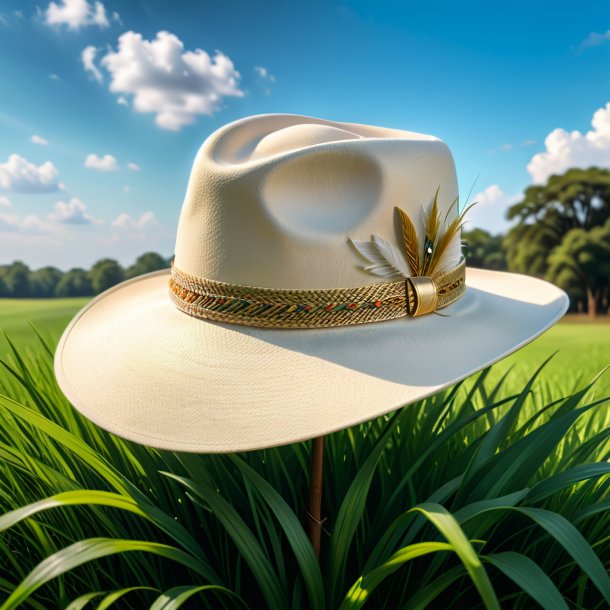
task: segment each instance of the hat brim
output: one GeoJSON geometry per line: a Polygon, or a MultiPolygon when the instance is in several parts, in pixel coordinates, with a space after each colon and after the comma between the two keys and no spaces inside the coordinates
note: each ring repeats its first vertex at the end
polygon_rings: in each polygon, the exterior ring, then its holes
{"type": "Polygon", "coordinates": [[[455,303],[436,314],[347,327],[299,330],[267,329],[218,323],[192,317],[178,310],[168,298],[168,271],[154,272],[115,286],[91,301],[75,317],[64,332],[55,354],[55,372],[60,388],[77,409],[96,424],[120,437],[161,449],[192,452],[228,452],[250,450],[296,442],[336,431],[379,416],[447,387],[518,349],[554,324],[568,310],[567,294],[545,281],[523,275],[466,268],[466,293],[455,303]]]}

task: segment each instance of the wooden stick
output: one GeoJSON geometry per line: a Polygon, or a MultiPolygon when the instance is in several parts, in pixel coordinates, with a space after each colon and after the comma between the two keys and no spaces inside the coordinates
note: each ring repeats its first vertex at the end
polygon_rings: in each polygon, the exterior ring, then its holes
{"type": "Polygon", "coordinates": [[[322,522],[321,515],[321,508],[323,481],[324,436],[313,438],[312,444],[311,457],[311,467],[309,505],[307,514],[309,523],[309,537],[317,558],[320,559],[320,549],[322,522]]]}

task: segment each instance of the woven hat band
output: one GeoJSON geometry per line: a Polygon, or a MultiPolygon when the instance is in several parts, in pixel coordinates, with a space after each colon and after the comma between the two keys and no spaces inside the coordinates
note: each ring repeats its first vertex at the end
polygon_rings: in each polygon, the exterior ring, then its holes
{"type": "Polygon", "coordinates": [[[170,295],[175,305],[182,311],[196,317],[244,325],[273,328],[321,328],[350,325],[389,320],[407,316],[413,317],[436,311],[456,301],[465,291],[465,263],[463,260],[458,266],[448,272],[429,277],[415,277],[354,288],[303,290],[261,288],[226,283],[197,277],[184,272],[172,265],[171,276],[169,282],[170,295]]]}

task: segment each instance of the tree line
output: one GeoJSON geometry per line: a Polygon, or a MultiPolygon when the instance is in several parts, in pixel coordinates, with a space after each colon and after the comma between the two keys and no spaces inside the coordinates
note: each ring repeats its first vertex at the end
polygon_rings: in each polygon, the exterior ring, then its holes
{"type": "Polygon", "coordinates": [[[592,317],[609,312],[610,285],[610,170],[593,167],[587,169],[571,169],[563,174],[551,176],[545,185],[534,185],[527,188],[522,199],[507,210],[507,219],[517,221],[505,235],[492,235],[480,229],[464,232],[462,237],[466,243],[468,264],[472,266],[498,270],[505,270],[537,276],[552,282],[565,290],[570,297],[572,311],[586,312],[592,317]]]}
{"type": "Polygon", "coordinates": [[[53,266],[47,266],[36,270],[32,270],[20,260],[8,265],[0,265],[0,297],[23,298],[78,297],[94,296],[122,281],[149,272],[170,267],[170,260],[153,251],[139,256],[133,265],[124,268],[114,259],[106,258],[99,260],[88,270],[81,268],[74,268],[64,272],[53,266]]]}

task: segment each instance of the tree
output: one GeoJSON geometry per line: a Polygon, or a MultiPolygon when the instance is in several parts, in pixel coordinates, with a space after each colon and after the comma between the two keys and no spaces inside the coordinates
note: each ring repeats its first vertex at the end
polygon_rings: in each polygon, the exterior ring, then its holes
{"type": "Polygon", "coordinates": [[[462,240],[465,244],[466,256],[467,262],[469,266],[494,270],[506,270],[506,261],[502,245],[503,235],[498,235],[494,236],[482,229],[477,228],[470,231],[462,231],[462,240]]]}
{"type": "Polygon", "coordinates": [[[94,294],[88,272],[80,268],[74,268],[63,274],[55,289],[55,297],[75,297],[90,296],[94,294]]]}
{"type": "Polygon", "coordinates": [[[610,217],[603,226],[595,227],[588,231],[582,228],[575,228],[569,231],[559,245],[550,254],[547,278],[566,289],[573,284],[580,284],[586,293],[587,301],[587,309],[590,316],[595,317],[600,307],[607,307],[610,282],[610,217]]]}
{"type": "Polygon", "coordinates": [[[586,230],[603,224],[610,215],[610,170],[592,167],[588,169],[571,169],[560,175],[551,175],[546,185],[533,185],[526,189],[523,200],[513,205],[508,211],[507,216],[509,220],[518,219],[520,224],[542,225],[556,234],[559,240],[572,228],[582,228],[586,230]]]}
{"type": "Polygon", "coordinates": [[[134,264],[128,268],[126,275],[130,278],[150,272],[167,268],[168,266],[165,259],[157,253],[153,252],[148,252],[138,257],[134,264]]]}
{"type": "MultiPolygon", "coordinates": [[[[594,315],[603,305],[604,289],[594,290],[593,286],[598,284],[596,266],[578,262],[578,272],[573,268],[569,270],[566,256],[571,255],[585,256],[584,251],[593,248],[591,244],[585,248],[584,243],[593,237],[585,237],[588,232],[603,225],[610,216],[610,170],[593,167],[587,169],[570,169],[563,174],[551,176],[545,185],[534,185],[526,189],[523,200],[514,205],[508,210],[507,219],[519,221],[508,233],[503,242],[509,270],[551,278],[558,282],[560,277],[564,286],[578,284],[587,295],[587,305],[594,315]],[[558,250],[569,233],[577,230],[566,247],[558,250]],[[554,250],[558,252],[555,258],[554,269],[550,273],[551,255],[554,250]],[[559,264],[561,257],[565,263],[559,264]]],[[[602,261],[609,255],[597,251],[602,261]]]]}
{"type": "Polygon", "coordinates": [[[22,262],[16,261],[8,266],[3,276],[4,283],[6,287],[9,296],[15,298],[26,298],[31,296],[31,289],[29,277],[30,271],[29,267],[22,262]]]}
{"type": "Polygon", "coordinates": [[[102,259],[93,265],[90,272],[90,278],[92,287],[95,294],[99,294],[124,280],[124,273],[123,269],[115,259],[102,259]]]}
{"type": "Polygon", "coordinates": [[[55,296],[55,290],[57,285],[61,279],[63,274],[59,269],[51,266],[48,266],[31,272],[30,275],[30,280],[31,296],[39,298],[49,298],[55,296]]]}

